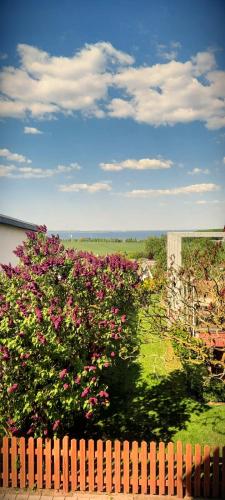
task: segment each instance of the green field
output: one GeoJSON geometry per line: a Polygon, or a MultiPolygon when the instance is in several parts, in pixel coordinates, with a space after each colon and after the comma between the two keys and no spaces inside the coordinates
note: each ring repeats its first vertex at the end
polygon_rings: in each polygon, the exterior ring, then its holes
{"type": "MultiPolygon", "coordinates": [[[[185,378],[179,361],[176,357],[171,346],[168,342],[158,340],[154,337],[149,344],[143,344],[142,346],[139,360],[142,367],[142,376],[146,383],[149,389],[149,394],[152,392],[158,400],[156,408],[159,408],[159,415],[168,426],[163,432],[174,442],[180,440],[184,443],[218,445],[225,445],[225,406],[211,406],[199,403],[194,398],[188,397],[185,393],[185,378]]],[[[159,418],[159,430],[163,424],[159,418]]]]}
{"type": "Polygon", "coordinates": [[[83,240],[63,240],[63,244],[68,248],[73,248],[78,250],[91,252],[97,255],[103,255],[117,253],[121,253],[131,258],[138,252],[144,251],[145,240],[135,241],[129,241],[115,242],[110,240],[106,241],[101,241],[83,240]]]}
{"type": "MultiPolygon", "coordinates": [[[[175,354],[170,342],[159,339],[155,334],[146,333],[148,329],[148,320],[140,323],[139,330],[142,340],[140,351],[137,360],[126,368],[122,367],[113,375],[109,373],[106,382],[109,386],[110,400],[110,406],[102,417],[95,430],[95,437],[107,439],[119,439],[157,441],[161,440],[165,442],[182,440],[183,443],[220,446],[225,444],[225,406],[210,406],[206,403],[198,402],[195,396],[189,394],[187,377],[178,358],[175,354]]],[[[90,434],[93,437],[93,428],[90,434]]]]}

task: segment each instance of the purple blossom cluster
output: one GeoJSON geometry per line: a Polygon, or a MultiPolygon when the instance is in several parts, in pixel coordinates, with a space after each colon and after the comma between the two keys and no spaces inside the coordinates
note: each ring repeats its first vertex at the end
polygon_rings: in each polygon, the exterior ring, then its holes
{"type": "Polygon", "coordinates": [[[139,282],[136,262],[132,262],[119,255],[98,257],[86,252],[79,252],[64,248],[57,236],[47,237],[45,226],[40,226],[37,232],[28,232],[26,241],[14,251],[21,261],[17,267],[2,265],[3,272],[0,281],[1,288],[0,303],[0,333],[3,340],[0,350],[0,358],[3,362],[4,370],[0,373],[1,379],[0,403],[7,400],[4,423],[12,434],[24,432],[29,435],[58,433],[63,427],[67,418],[71,419],[71,414],[82,414],[87,419],[93,418],[100,406],[107,406],[109,402],[109,395],[102,379],[103,371],[114,365],[120,357],[121,352],[129,354],[132,349],[133,339],[129,310],[133,315],[136,289],[139,282]],[[21,407],[22,416],[19,423],[13,414],[21,407]],[[25,398],[29,401],[27,414],[23,411],[25,398]],[[50,412],[47,403],[50,397],[53,405],[50,412]]]}

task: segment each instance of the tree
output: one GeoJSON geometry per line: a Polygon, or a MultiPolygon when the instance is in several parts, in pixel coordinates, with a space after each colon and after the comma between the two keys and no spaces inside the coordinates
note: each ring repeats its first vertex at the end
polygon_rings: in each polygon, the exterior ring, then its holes
{"type": "Polygon", "coordinates": [[[1,359],[0,378],[1,385],[0,398],[0,421],[5,431],[13,434],[42,435],[60,434],[72,428],[77,418],[93,418],[98,412],[99,407],[109,405],[110,396],[104,383],[103,375],[107,368],[116,364],[119,359],[127,359],[134,354],[137,344],[135,333],[137,287],[139,280],[137,273],[137,264],[118,255],[103,257],[97,257],[89,253],[65,249],[57,236],[46,236],[46,227],[41,226],[37,233],[28,232],[26,241],[16,249],[15,253],[20,259],[19,266],[2,265],[3,271],[0,275],[0,355],[1,359]]]}

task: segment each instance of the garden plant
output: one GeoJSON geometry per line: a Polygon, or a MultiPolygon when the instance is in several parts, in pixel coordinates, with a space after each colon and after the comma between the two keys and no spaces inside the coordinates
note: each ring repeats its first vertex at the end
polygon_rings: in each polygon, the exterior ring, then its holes
{"type": "Polygon", "coordinates": [[[61,435],[71,430],[78,419],[94,419],[100,408],[110,405],[110,395],[105,381],[105,372],[123,360],[127,362],[134,354],[137,349],[136,325],[137,298],[139,283],[136,262],[132,262],[119,255],[97,257],[92,254],[64,248],[57,236],[46,236],[46,226],[40,226],[37,232],[28,232],[26,241],[14,251],[19,258],[19,266],[3,265],[0,275],[0,405],[0,420],[3,432],[14,435],[49,436],[53,434],[61,435]]]}

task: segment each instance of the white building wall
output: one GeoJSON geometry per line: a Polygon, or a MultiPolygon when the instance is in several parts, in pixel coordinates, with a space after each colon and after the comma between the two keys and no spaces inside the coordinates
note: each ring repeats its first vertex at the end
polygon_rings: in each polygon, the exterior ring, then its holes
{"type": "Polygon", "coordinates": [[[11,263],[13,265],[17,264],[19,260],[17,256],[13,252],[19,244],[21,244],[26,238],[26,230],[22,228],[17,227],[5,224],[0,224],[0,264],[7,264],[11,263]]]}

